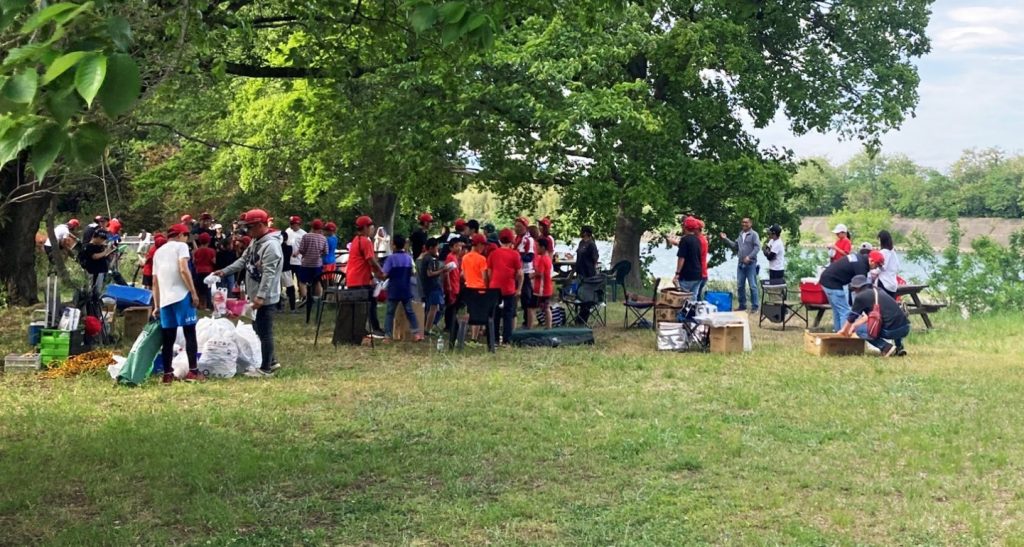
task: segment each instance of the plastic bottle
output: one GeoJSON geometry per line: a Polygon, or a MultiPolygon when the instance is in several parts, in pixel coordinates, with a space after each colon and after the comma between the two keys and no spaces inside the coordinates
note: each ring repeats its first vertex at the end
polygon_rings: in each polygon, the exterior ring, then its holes
{"type": "Polygon", "coordinates": [[[437,352],[442,353],[445,351],[445,345],[443,336],[438,335],[436,345],[437,352]]]}

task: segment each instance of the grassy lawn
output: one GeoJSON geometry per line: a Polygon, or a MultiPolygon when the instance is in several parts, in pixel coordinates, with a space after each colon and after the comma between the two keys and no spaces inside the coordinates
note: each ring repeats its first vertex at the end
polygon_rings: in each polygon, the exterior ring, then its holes
{"type": "MultiPolygon", "coordinates": [[[[0,543],[227,544],[611,544],[752,543],[847,544],[1024,543],[1024,400],[1024,329],[1018,315],[964,320],[942,313],[935,333],[916,331],[908,341],[909,358],[884,361],[874,357],[820,359],[803,354],[801,332],[755,331],[755,352],[736,356],[657,353],[653,333],[621,329],[621,308],[612,307],[611,327],[599,330],[597,347],[550,350],[502,350],[494,357],[477,347],[460,354],[435,354],[430,344],[312,350],[312,332],[294,315],[278,321],[279,355],[287,368],[271,380],[236,379],[165,388],[155,382],[140,389],[116,388],[106,376],[47,381],[12,374],[0,379],[0,543]]],[[[22,349],[24,330],[18,312],[7,311],[0,336],[2,350],[22,349]]]]}

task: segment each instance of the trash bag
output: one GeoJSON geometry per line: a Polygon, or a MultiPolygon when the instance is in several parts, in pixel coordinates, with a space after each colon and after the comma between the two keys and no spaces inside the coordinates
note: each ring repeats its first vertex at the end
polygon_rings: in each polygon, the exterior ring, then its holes
{"type": "Polygon", "coordinates": [[[215,337],[207,341],[203,348],[198,364],[199,370],[206,376],[210,378],[230,378],[236,375],[238,354],[238,348],[233,338],[215,337]]]}
{"type": "Polygon", "coordinates": [[[250,370],[254,370],[262,365],[262,354],[260,341],[251,324],[244,324],[240,323],[236,329],[234,338],[236,343],[238,352],[237,363],[237,373],[242,374],[250,370]]]}
{"type": "Polygon", "coordinates": [[[135,341],[128,356],[117,377],[117,383],[130,386],[137,386],[142,384],[149,376],[152,370],[154,359],[161,349],[162,343],[160,324],[155,321],[150,321],[143,329],[135,341]]]}
{"type": "Polygon", "coordinates": [[[197,342],[198,347],[202,347],[209,338],[211,334],[211,330],[214,320],[208,317],[201,317],[196,324],[197,342]]]}

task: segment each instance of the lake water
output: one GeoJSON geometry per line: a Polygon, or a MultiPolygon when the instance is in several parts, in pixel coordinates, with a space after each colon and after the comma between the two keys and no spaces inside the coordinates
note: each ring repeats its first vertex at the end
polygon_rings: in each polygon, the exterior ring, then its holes
{"type": "MultiPolygon", "coordinates": [[[[654,259],[650,267],[652,275],[659,278],[672,278],[674,275],[677,247],[667,248],[663,244],[649,251],[646,244],[642,244],[641,257],[653,255],[654,259]]],[[[735,281],[738,260],[731,252],[729,258],[723,263],[709,270],[709,279],[721,281],[735,281]]],[[[919,264],[910,261],[900,254],[902,268],[900,275],[909,281],[926,282],[929,277],[929,272],[919,264]]],[[[612,242],[598,240],[597,245],[603,270],[610,268],[610,260],[612,249],[612,242]]],[[[575,253],[579,240],[574,240],[572,246],[560,243],[556,245],[556,252],[570,252],[575,253]]],[[[762,270],[762,278],[767,276],[767,261],[761,254],[760,259],[762,270]]]]}

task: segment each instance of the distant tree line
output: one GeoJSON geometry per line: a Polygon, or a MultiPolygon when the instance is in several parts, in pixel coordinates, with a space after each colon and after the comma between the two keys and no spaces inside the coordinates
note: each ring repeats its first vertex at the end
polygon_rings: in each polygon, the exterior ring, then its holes
{"type": "Polygon", "coordinates": [[[794,176],[793,183],[803,190],[794,204],[794,211],[804,216],[825,216],[841,210],[887,210],[896,215],[915,218],[983,217],[1020,218],[1024,209],[1024,156],[1008,154],[1000,149],[967,150],[949,169],[948,173],[918,165],[904,155],[878,155],[873,158],[861,153],[840,165],[833,165],[825,158],[806,159],[794,176]]]}

